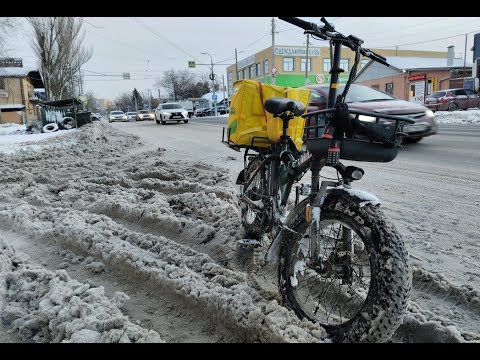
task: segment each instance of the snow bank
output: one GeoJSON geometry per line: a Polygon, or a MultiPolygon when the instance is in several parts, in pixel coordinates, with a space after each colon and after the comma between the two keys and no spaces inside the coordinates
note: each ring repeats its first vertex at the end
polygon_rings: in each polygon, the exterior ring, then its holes
{"type": "Polygon", "coordinates": [[[456,111],[452,112],[444,111],[439,111],[435,112],[435,120],[440,124],[480,124],[480,110],[475,110],[471,109],[466,111],[456,111]]]}
{"type": "Polygon", "coordinates": [[[18,255],[15,250],[0,236],[0,299],[1,320],[10,332],[18,332],[23,341],[46,342],[162,342],[158,333],[143,328],[130,322],[119,309],[126,295],[122,293],[116,293],[113,299],[108,299],[105,295],[103,287],[93,287],[88,284],[83,284],[69,277],[66,271],[60,270],[54,272],[32,266],[24,256],[18,255]]]}

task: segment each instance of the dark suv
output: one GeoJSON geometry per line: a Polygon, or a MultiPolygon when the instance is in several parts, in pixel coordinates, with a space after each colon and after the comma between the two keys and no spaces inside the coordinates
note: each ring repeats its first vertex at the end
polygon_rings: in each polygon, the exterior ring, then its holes
{"type": "Polygon", "coordinates": [[[479,94],[472,90],[463,88],[459,88],[457,89],[448,89],[437,91],[430,95],[425,99],[425,105],[433,111],[442,111],[466,110],[469,108],[480,108],[480,99],[479,94]]]}
{"type": "MultiPolygon", "coordinates": [[[[352,84],[346,97],[346,102],[350,109],[368,112],[375,112],[394,115],[407,115],[415,120],[415,124],[404,125],[403,132],[409,135],[403,139],[406,142],[416,142],[420,140],[424,137],[436,134],[438,130],[438,126],[435,121],[433,112],[424,106],[396,98],[388,94],[366,86],[356,84],[352,84]]],[[[325,109],[327,106],[327,102],[329,87],[328,85],[310,85],[305,87],[312,91],[308,108],[308,112],[325,109]]],[[[360,115],[360,120],[365,121],[375,121],[376,118],[360,115]]],[[[339,85],[339,93],[343,93],[344,85],[339,85]]],[[[389,122],[388,119],[383,121],[389,122]]]]}

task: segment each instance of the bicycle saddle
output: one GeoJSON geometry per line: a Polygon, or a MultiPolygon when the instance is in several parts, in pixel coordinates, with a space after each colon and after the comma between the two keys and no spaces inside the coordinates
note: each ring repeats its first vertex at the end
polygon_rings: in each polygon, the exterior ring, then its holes
{"type": "Polygon", "coordinates": [[[273,97],[265,100],[265,110],[277,117],[279,115],[285,112],[285,111],[289,111],[293,112],[294,116],[298,116],[302,115],[305,111],[305,105],[298,101],[292,99],[286,98],[273,97]]]}

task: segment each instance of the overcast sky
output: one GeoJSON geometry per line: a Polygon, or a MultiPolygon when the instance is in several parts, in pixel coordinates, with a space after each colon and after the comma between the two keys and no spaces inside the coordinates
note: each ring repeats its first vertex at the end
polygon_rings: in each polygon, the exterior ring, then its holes
{"type": "MultiPolygon", "coordinates": [[[[238,61],[272,45],[271,17],[223,17],[207,18],[203,17],[175,18],[85,17],[86,45],[93,49],[93,55],[90,61],[82,67],[85,81],[84,89],[93,91],[97,97],[113,99],[121,93],[137,88],[141,92],[146,92],[148,88],[157,96],[158,90],[154,87],[155,79],[160,77],[165,70],[174,69],[187,69],[187,61],[194,60],[198,63],[210,63],[210,56],[200,54],[207,51],[212,57],[214,63],[232,64],[235,60],[235,48],[239,50],[238,61]],[[120,74],[129,72],[132,80],[123,80],[120,74]]],[[[465,34],[468,33],[467,62],[472,63],[473,34],[480,32],[480,18],[464,17],[388,17],[377,17],[373,18],[361,17],[332,17],[326,18],[333,23],[337,30],[347,35],[352,34],[364,40],[364,46],[369,48],[414,49],[446,51],[447,46],[454,45],[456,55],[463,56],[465,43],[465,34]]],[[[24,25],[23,29],[19,29],[9,41],[8,56],[24,58],[24,66],[37,66],[36,59],[32,52],[29,43],[29,25],[24,25]]],[[[306,40],[302,30],[276,18],[276,45],[303,45],[306,40]]],[[[224,74],[226,83],[226,66],[215,65],[214,69],[220,80],[224,74]]],[[[209,66],[198,65],[196,69],[190,70],[198,73],[209,73],[209,66]]],[[[327,42],[313,40],[310,46],[328,46],[327,42]]],[[[302,19],[319,23],[319,18],[303,18],[302,19]]]]}

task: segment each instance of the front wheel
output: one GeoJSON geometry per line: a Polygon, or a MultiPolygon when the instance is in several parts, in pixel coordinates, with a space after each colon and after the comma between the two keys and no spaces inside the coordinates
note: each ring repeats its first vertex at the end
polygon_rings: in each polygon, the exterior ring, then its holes
{"type": "Polygon", "coordinates": [[[285,224],[295,232],[286,232],[280,256],[279,275],[280,290],[285,306],[294,311],[298,316],[321,324],[334,342],[378,342],[387,341],[393,334],[401,323],[407,307],[412,282],[409,258],[402,240],[394,226],[388,222],[380,209],[369,204],[362,206],[350,198],[338,195],[329,195],[322,208],[316,255],[311,253],[310,225],[306,220],[306,201],[299,204],[292,219],[285,224]]]}

